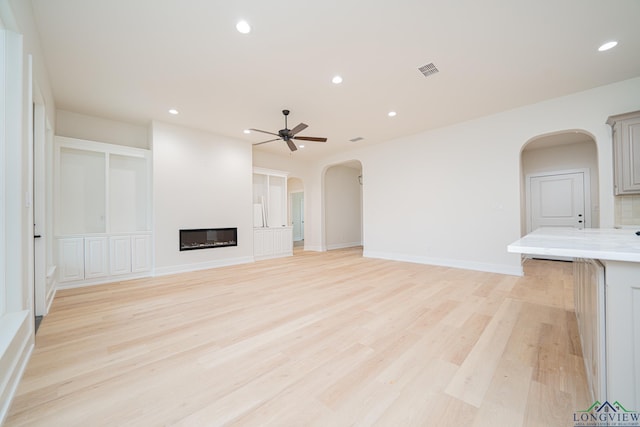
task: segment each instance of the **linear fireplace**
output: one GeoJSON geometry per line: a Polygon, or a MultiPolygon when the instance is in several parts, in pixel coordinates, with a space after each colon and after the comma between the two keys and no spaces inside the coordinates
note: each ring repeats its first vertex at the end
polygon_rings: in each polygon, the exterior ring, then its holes
{"type": "Polygon", "coordinates": [[[233,246],[237,246],[237,228],[214,228],[212,229],[182,229],[179,231],[180,247],[180,251],[212,248],[233,246]]]}

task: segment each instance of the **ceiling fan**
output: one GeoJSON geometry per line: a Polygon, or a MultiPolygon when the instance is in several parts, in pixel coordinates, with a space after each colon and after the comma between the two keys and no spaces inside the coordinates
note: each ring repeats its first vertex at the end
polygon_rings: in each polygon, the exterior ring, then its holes
{"type": "Polygon", "coordinates": [[[279,140],[285,141],[292,152],[298,150],[293,140],[320,142],[326,142],[328,138],[318,137],[296,136],[301,131],[308,127],[308,125],[301,123],[292,129],[288,129],[287,124],[287,117],[291,111],[287,110],[283,110],[282,112],[285,117],[285,125],[284,129],[279,130],[278,133],[274,133],[257,129],[251,129],[249,130],[277,136],[278,138],[252,144],[255,145],[259,145],[279,140]]]}

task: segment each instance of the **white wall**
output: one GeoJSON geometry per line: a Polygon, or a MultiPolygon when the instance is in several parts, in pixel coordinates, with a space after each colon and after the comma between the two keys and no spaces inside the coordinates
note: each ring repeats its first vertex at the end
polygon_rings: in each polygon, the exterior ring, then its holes
{"type": "Polygon", "coordinates": [[[253,261],[252,184],[252,162],[251,145],[245,142],[213,134],[158,122],[153,122],[152,130],[154,212],[155,260],[155,274],[165,274],[253,261]],[[179,229],[221,228],[238,227],[238,246],[179,252],[179,229]]]}
{"type": "MultiPolygon", "coordinates": [[[[582,143],[570,144],[522,151],[522,171],[524,180],[528,174],[543,173],[576,169],[589,169],[590,175],[590,192],[591,206],[589,207],[591,216],[591,225],[594,229],[599,227],[599,201],[597,149],[594,140],[589,140],[582,143]]],[[[524,212],[525,208],[523,203],[522,209],[524,212]]]]}
{"type": "MultiPolygon", "coordinates": [[[[625,81],[507,111],[490,116],[352,151],[325,159],[320,163],[323,167],[353,159],[360,160],[366,173],[363,188],[364,256],[411,261],[514,274],[522,274],[520,256],[507,253],[506,246],[520,237],[520,150],[525,143],[535,136],[572,129],[580,129],[594,136],[598,151],[599,189],[612,189],[612,146],[610,129],[605,123],[609,115],[640,109],[640,77],[625,81]]],[[[599,197],[601,227],[613,227],[613,192],[602,190],[599,197]]],[[[321,198],[315,192],[312,197],[321,198]]]]}
{"type": "Polygon", "coordinates": [[[362,226],[361,197],[361,186],[358,178],[361,174],[361,170],[350,167],[338,165],[326,169],[324,184],[324,202],[325,214],[326,246],[328,250],[340,248],[358,246],[362,244],[361,230],[362,226]]]}
{"type": "Polygon", "coordinates": [[[3,46],[10,51],[6,56],[2,48],[1,68],[10,74],[3,75],[0,90],[3,95],[3,106],[0,121],[7,120],[0,127],[0,131],[4,134],[0,145],[5,151],[0,168],[7,178],[3,189],[4,205],[0,202],[5,233],[1,243],[11,249],[6,252],[0,249],[0,254],[4,259],[5,268],[1,273],[5,280],[2,298],[6,298],[3,305],[4,313],[0,313],[0,425],[5,416],[34,345],[33,266],[33,208],[24,204],[24,195],[31,191],[30,185],[33,175],[30,167],[32,116],[32,103],[36,93],[47,117],[53,123],[55,107],[46,69],[31,8],[31,1],[0,0],[0,19],[2,27],[19,35],[21,49],[11,44],[4,44],[11,36],[2,39],[3,46]]]}
{"type": "Polygon", "coordinates": [[[56,116],[56,134],[60,136],[134,147],[138,148],[149,149],[149,142],[148,127],[144,126],[96,117],[63,110],[58,110],[56,116]]]}

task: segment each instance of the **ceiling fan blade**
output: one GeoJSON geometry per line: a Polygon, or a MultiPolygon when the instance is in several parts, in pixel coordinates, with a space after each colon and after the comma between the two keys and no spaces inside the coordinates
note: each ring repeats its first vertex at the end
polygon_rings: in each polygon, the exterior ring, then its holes
{"type": "Polygon", "coordinates": [[[280,138],[275,138],[277,139],[273,139],[266,141],[260,142],[252,144],[252,145],[256,146],[254,145],[259,145],[271,142],[280,140],[280,138]]]}
{"type": "Polygon", "coordinates": [[[292,136],[296,135],[296,134],[305,129],[309,126],[303,123],[300,123],[300,124],[296,126],[292,129],[290,130],[289,135],[292,136]]]}
{"type": "Polygon", "coordinates": [[[255,129],[251,128],[250,131],[254,131],[263,133],[272,135],[280,137],[279,136],[281,135],[274,133],[257,129],[255,129]]]}
{"type": "Polygon", "coordinates": [[[289,148],[292,152],[297,150],[297,148],[293,141],[289,139],[285,140],[289,148]]]}
{"type": "Polygon", "coordinates": [[[293,138],[293,139],[306,141],[319,142],[326,142],[327,140],[327,138],[319,137],[313,137],[301,136],[298,136],[293,138]]]}

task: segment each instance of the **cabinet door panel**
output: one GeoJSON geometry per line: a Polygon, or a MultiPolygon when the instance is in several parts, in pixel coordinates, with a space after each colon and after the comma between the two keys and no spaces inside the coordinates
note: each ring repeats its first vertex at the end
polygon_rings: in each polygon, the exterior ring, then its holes
{"type": "Polygon", "coordinates": [[[640,194],[640,111],[617,116],[611,116],[607,123],[613,126],[614,160],[614,173],[615,195],[628,194],[640,194]]]}
{"type": "Polygon", "coordinates": [[[85,238],[84,252],[85,274],[85,279],[94,278],[107,276],[109,274],[108,267],[108,238],[104,237],[94,237],[92,238],[85,238]]]}
{"type": "Polygon", "coordinates": [[[575,259],[574,264],[574,277],[575,309],[582,349],[584,363],[592,400],[599,400],[603,401],[607,399],[606,380],[606,353],[605,330],[605,294],[604,269],[601,264],[594,260],[584,259],[575,259]]]}
{"type": "Polygon", "coordinates": [[[110,242],[110,273],[114,275],[131,273],[131,240],[130,236],[118,236],[116,237],[111,237],[110,242]]]}
{"type": "Polygon", "coordinates": [[[264,244],[264,240],[265,231],[263,230],[254,230],[254,255],[255,257],[259,257],[265,255],[264,244]]]}
{"type": "Polygon", "coordinates": [[[640,193],[640,119],[638,119],[634,122],[629,124],[626,130],[628,132],[629,148],[628,146],[629,153],[628,168],[629,182],[628,187],[640,193]]]}
{"type": "Polygon", "coordinates": [[[149,271],[151,268],[151,236],[147,235],[140,235],[136,236],[132,236],[131,239],[132,267],[132,272],[140,272],[149,271]]]}
{"type": "Polygon", "coordinates": [[[62,282],[84,279],[84,238],[66,238],[59,240],[59,281],[62,282]]]}
{"type": "Polygon", "coordinates": [[[293,249],[293,231],[291,227],[286,227],[288,228],[283,229],[283,252],[288,254],[292,254],[291,253],[293,249]]]}
{"type": "Polygon", "coordinates": [[[277,230],[273,230],[273,234],[274,238],[273,243],[273,253],[276,254],[281,254],[283,251],[283,230],[281,229],[275,229],[277,230]]]}

